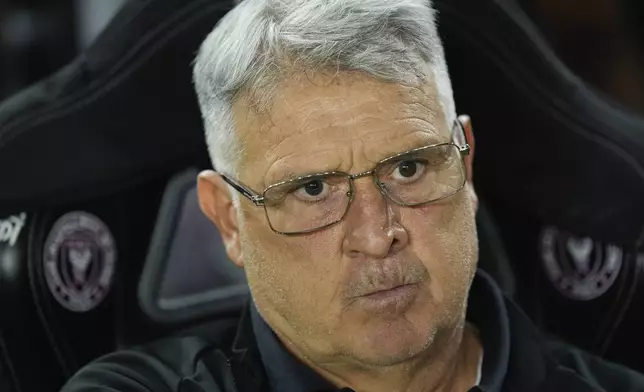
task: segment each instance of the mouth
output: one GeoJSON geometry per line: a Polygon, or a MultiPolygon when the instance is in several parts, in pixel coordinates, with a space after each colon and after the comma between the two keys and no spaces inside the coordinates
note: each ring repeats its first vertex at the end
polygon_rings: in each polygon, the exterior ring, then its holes
{"type": "Polygon", "coordinates": [[[386,289],[375,291],[359,297],[358,302],[362,307],[368,310],[381,312],[386,311],[399,312],[406,311],[413,303],[418,295],[420,288],[418,283],[406,284],[399,285],[386,289]]]}
{"type": "Polygon", "coordinates": [[[399,284],[401,285],[391,286],[393,287],[377,290],[363,295],[360,297],[366,298],[370,298],[375,299],[380,297],[385,296],[391,295],[403,290],[404,288],[409,286],[413,286],[413,284],[399,284]]]}

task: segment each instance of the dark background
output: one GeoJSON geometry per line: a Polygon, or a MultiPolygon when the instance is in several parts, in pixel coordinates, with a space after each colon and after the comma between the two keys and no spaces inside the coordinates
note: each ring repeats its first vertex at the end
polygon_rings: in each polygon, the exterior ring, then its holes
{"type": "MultiPolygon", "coordinates": [[[[525,9],[536,20],[544,34],[567,65],[579,76],[622,104],[640,113],[644,113],[644,0],[520,0],[525,9]]],[[[0,100],[51,74],[78,55],[95,37],[124,2],[137,0],[0,0],[0,100]]]]}

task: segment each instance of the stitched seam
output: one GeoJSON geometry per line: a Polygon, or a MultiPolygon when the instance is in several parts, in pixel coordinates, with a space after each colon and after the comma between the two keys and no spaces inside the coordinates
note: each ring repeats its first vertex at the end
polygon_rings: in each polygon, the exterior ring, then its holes
{"type": "Polygon", "coordinates": [[[168,30],[166,35],[162,39],[154,40],[158,35],[165,33],[168,26],[180,19],[193,8],[200,6],[199,2],[189,4],[178,12],[173,14],[173,18],[166,20],[157,28],[148,33],[129,51],[123,57],[104,77],[98,79],[89,86],[67,100],[62,100],[53,107],[44,108],[39,112],[31,113],[7,123],[4,138],[0,137],[0,149],[22,133],[15,131],[28,127],[33,127],[46,121],[54,119],[68,113],[81,109],[113,89],[136,70],[169,41],[197,20],[210,13],[206,11],[222,11],[221,4],[216,4],[188,19],[174,28],[168,30]],[[144,49],[145,44],[153,42],[152,46],[148,49],[144,49]],[[126,67],[125,64],[134,58],[133,63],[126,67]],[[137,60],[137,55],[141,51],[145,52],[137,60]],[[118,69],[125,68],[125,70],[118,69]]]}
{"type": "MultiPolygon", "coordinates": [[[[526,95],[531,101],[547,106],[552,109],[551,116],[558,119],[565,124],[576,134],[580,135],[593,142],[614,152],[621,158],[644,180],[644,168],[633,155],[629,153],[614,140],[598,132],[590,132],[584,128],[586,127],[592,130],[607,124],[589,124],[583,120],[570,117],[570,111],[566,102],[551,94],[532,77],[527,72],[523,72],[517,67],[510,72],[504,62],[492,52],[501,52],[505,61],[508,57],[507,51],[491,42],[487,43],[494,47],[494,51],[487,51],[486,55],[499,69],[503,71],[516,88],[523,92],[527,90],[535,93],[526,95]]],[[[551,59],[543,53],[543,44],[539,45],[542,60],[545,56],[546,61],[553,68],[561,68],[553,65],[551,59]]],[[[447,6],[445,10],[455,19],[465,19],[447,6]]],[[[474,32],[479,39],[483,33],[480,29],[474,32]]],[[[467,40],[472,41],[471,31],[467,36],[462,36],[467,40]]],[[[533,35],[526,32],[535,42],[539,43],[533,35]]],[[[467,26],[467,23],[457,23],[461,26],[467,26]]],[[[619,118],[623,120],[627,118],[622,114],[619,118]]],[[[583,84],[578,86],[578,88],[584,88],[583,84]]],[[[641,125],[641,120],[636,122],[641,125]]],[[[571,83],[570,79],[565,82],[571,83]]]]}
{"type": "MultiPolygon", "coordinates": [[[[528,38],[534,45],[534,51],[543,62],[547,63],[549,67],[556,70],[563,82],[574,86],[578,92],[584,95],[597,106],[611,115],[633,126],[641,128],[644,123],[644,118],[626,107],[603,96],[598,96],[596,90],[589,88],[588,84],[583,82],[581,78],[571,71],[557,56],[530,19],[518,6],[504,2],[505,7],[497,6],[500,10],[513,24],[519,26],[520,32],[528,38]]],[[[441,12],[447,11],[456,20],[460,19],[459,27],[473,26],[474,32],[477,39],[486,38],[486,44],[505,55],[508,53],[501,47],[498,37],[489,37],[484,26],[474,25],[478,20],[463,17],[463,13],[445,4],[436,4],[441,8],[441,12]]],[[[548,92],[536,80],[533,88],[548,92]]],[[[562,102],[553,95],[551,100],[562,102]]],[[[531,79],[528,74],[523,74],[526,79],[531,79]]],[[[491,59],[496,60],[496,56],[490,55],[491,59]]]]}

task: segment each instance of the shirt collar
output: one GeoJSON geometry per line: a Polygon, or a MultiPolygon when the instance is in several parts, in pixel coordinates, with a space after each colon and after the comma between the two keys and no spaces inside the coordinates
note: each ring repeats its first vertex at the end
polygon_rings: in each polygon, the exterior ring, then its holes
{"type": "Polygon", "coordinates": [[[478,386],[479,390],[487,392],[500,392],[507,374],[510,354],[510,328],[508,314],[504,297],[500,289],[490,276],[482,270],[478,270],[471,287],[469,294],[467,314],[467,320],[479,329],[479,337],[485,353],[483,359],[481,375],[481,380],[478,386]]]}
{"type": "Polygon", "coordinates": [[[333,391],[336,389],[331,384],[309,367],[300,361],[286,350],[273,331],[264,320],[259,313],[253,301],[251,301],[250,308],[252,325],[261,357],[265,367],[270,387],[272,391],[288,392],[312,392],[333,391]]]}
{"type": "MultiPolygon", "coordinates": [[[[507,373],[510,353],[510,330],[507,311],[503,295],[499,288],[489,275],[479,269],[476,274],[469,293],[467,316],[467,320],[478,328],[482,345],[485,351],[480,384],[474,390],[489,392],[500,392],[507,373]]],[[[313,392],[338,390],[309,367],[300,361],[286,350],[267,323],[263,319],[251,300],[250,308],[252,327],[271,390],[283,392],[313,392]]]]}

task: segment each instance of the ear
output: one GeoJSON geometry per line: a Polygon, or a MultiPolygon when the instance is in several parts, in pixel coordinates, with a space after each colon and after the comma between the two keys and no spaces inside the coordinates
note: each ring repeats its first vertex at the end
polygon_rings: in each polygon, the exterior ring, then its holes
{"type": "Polygon", "coordinates": [[[227,255],[234,264],[243,269],[243,258],[241,248],[237,215],[237,211],[230,194],[228,185],[218,173],[209,170],[201,172],[198,177],[198,195],[200,207],[203,213],[217,226],[223,242],[226,248],[227,255]]]}
{"type": "Polygon", "coordinates": [[[475,141],[473,131],[472,123],[470,117],[466,115],[462,115],[458,117],[458,121],[462,124],[465,134],[466,140],[470,147],[470,152],[465,158],[465,162],[467,174],[467,186],[469,189],[472,196],[475,208],[478,209],[478,197],[475,191],[473,183],[473,166],[475,151],[475,141]]]}

